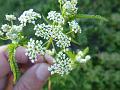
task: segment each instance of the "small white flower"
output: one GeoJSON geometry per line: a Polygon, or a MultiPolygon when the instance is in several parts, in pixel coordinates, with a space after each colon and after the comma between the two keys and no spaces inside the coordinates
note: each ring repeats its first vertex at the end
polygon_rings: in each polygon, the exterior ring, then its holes
{"type": "Polygon", "coordinates": [[[12,27],[6,24],[4,24],[3,26],[2,24],[1,30],[2,28],[3,32],[9,32],[11,28],[12,27]]]}
{"type": "Polygon", "coordinates": [[[60,24],[64,24],[64,19],[60,13],[56,13],[56,11],[50,11],[48,14],[47,19],[51,20],[56,23],[60,24]]]}
{"type": "Polygon", "coordinates": [[[88,61],[85,59],[80,59],[79,62],[82,63],[86,63],[88,61]]]}
{"type": "Polygon", "coordinates": [[[35,25],[34,30],[36,31],[35,34],[36,36],[41,37],[48,40],[50,38],[50,34],[52,31],[52,26],[50,25],[46,25],[43,23],[44,24],[39,24],[35,25]]]}
{"type": "Polygon", "coordinates": [[[17,41],[18,37],[19,36],[15,33],[9,32],[7,33],[6,34],[7,38],[11,40],[13,41],[11,42],[13,42],[17,41]]]}
{"type": "Polygon", "coordinates": [[[27,23],[31,23],[35,24],[35,20],[38,18],[41,18],[41,15],[40,14],[33,11],[33,9],[29,9],[29,10],[23,12],[23,13],[18,19],[23,26],[26,26],[27,23]]]}
{"type": "Polygon", "coordinates": [[[84,52],[80,51],[78,53],[79,56],[83,57],[83,53],[84,52]]]}
{"type": "Polygon", "coordinates": [[[20,24],[19,26],[15,25],[10,26],[6,24],[4,24],[4,26],[3,24],[1,28],[3,32],[5,32],[6,37],[11,40],[12,40],[12,42],[18,41],[19,40],[18,35],[22,30],[23,28],[20,24]]]}
{"type": "Polygon", "coordinates": [[[51,49],[53,50],[46,50],[46,53],[50,55],[54,55],[55,53],[55,49],[51,49]]]}
{"type": "Polygon", "coordinates": [[[91,59],[90,55],[86,55],[85,57],[82,51],[79,51],[76,56],[76,61],[78,61],[80,63],[85,63],[89,60],[91,59]]]}
{"type": "Polygon", "coordinates": [[[37,61],[37,55],[39,54],[44,55],[45,53],[46,48],[42,46],[43,42],[40,40],[41,41],[36,40],[36,41],[31,38],[30,41],[29,43],[28,41],[27,50],[25,51],[28,51],[24,54],[27,56],[29,56],[29,58],[33,64],[35,61],[37,61]]]}
{"type": "Polygon", "coordinates": [[[78,32],[81,33],[81,29],[78,23],[74,20],[70,22],[68,22],[70,27],[71,28],[73,32],[78,33],[78,32]]]}
{"type": "Polygon", "coordinates": [[[50,74],[60,74],[62,76],[69,73],[73,68],[72,69],[72,64],[71,59],[67,58],[66,54],[62,53],[64,52],[59,52],[56,57],[54,62],[56,62],[54,64],[49,67],[48,66],[48,70],[52,73],[50,74]]]}
{"type": "Polygon", "coordinates": [[[76,56],[76,61],[78,61],[80,63],[86,63],[87,60],[80,56],[76,56]]]}
{"type": "Polygon", "coordinates": [[[13,33],[18,33],[22,31],[23,27],[21,25],[17,26],[18,25],[13,25],[11,28],[13,33]]]}
{"type": "Polygon", "coordinates": [[[80,62],[81,58],[80,56],[76,56],[76,61],[80,62]]]}
{"type": "Polygon", "coordinates": [[[16,20],[16,17],[13,15],[6,15],[6,20],[10,21],[15,20],[16,20]]]}
{"type": "Polygon", "coordinates": [[[69,1],[68,1],[62,6],[64,7],[62,7],[65,15],[68,16],[73,15],[77,13],[78,8],[76,8],[76,4],[74,4],[69,1]]]}
{"type": "Polygon", "coordinates": [[[70,45],[71,39],[72,38],[70,38],[61,32],[59,32],[57,36],[57,40],[56,45],[61,48],[65,48],[70,46],[71,44],[70,45]]]}
{"type": "Polygon", "coordinates": [[[39,24],[35,26],[34,30],[36,31],[35,34],[36,36],[41,37],[48,40],[51,38],[49,37],[53,38],[53,39],[56,43],[57,47],[64,48],[65,48],[70,46],[71,38],[70,38],[66,35],[63,33],[62,34],[63,28],[63,26],[62,28],[59,24],[59,26],[47,25],[45,25],[44,23],[42,24],[39,25],[39,24]]]}
{"type": "Polygon", "coordinates": [[[90,60],[91,58],[90,54],[89,56],[88,54],[85,58],[86,60],[90,60]]]}

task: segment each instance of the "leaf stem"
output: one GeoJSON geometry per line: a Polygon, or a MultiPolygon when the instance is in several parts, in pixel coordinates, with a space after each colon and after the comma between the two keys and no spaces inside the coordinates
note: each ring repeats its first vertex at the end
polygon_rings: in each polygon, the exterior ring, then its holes
{"type": "Polygon", "coordinates": [[[51,81],[49,77],[48,84],[48,90],[52,90],[51,87],[51,81]]]}
{"type": "Polygon", "coordinates": [[[67,35],[73,32],[74,31],[70,31],[66,33],[67,35]]]}
{"type": "Polygon", "coordinates": [[[78,46],[80,46],[80,44],[76,41],[73,39],[70,41],[78,46]]]}
{"type": "Polygon", "coordinates": [[[53,40],[53,38],[50,38],[46,47],[46,49],[50,49],[49,48],[53,40]]]}
{"type": "Polygon", "coordinates": [[[57,52],[53,42],[52,40],[52,45],[55,51],[55,54],[57,52]]]}

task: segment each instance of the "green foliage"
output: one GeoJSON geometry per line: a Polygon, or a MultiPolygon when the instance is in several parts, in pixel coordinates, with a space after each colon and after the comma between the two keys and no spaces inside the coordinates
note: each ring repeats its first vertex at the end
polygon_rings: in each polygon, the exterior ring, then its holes
{"type": "Polygon", "coordinates": [[[92,15],[84,14],[83,14],[76,15],[76,18],[81,19],[85,19],[83,18],[88,19],[97,19],[105,21],[109,21],[107,19],[99,15],[92,15]]]}
{"type": "Polygon", "coordinates": [[[9,59],[8,59],[12,73],[13,73],[14,81],[13,79],[14,83],[14,84],[18,81],[21,75],[21,74],[16,61],[15,56],[16,48],[19,46],[16,44],[9,44],[8,47],[8,53],[9,59]]]}
{"type": "Polygon", "coordinates": [[[87,55],[88,51],[89,53],[89,48],[88,47],[83,50],[83,54],[84,56],[87,55]]]}
{"type": "MultiPolygon", "coordinates": [[[[105,16],[109,21],[105,23],[99,21],[91,20],[92,19],[86,20],[80,19],[80,24],[82,29],[83,29],[82,34],[79,34],[79,38],[75,38],[75,40],[79,43],[79,47],[85,46],[83,47],[89,46],[90,50],[90,54],[92,54],[92,60],[85,65],[82,65],[76,70],[68,76],[62,77],[53,76],[52,80],[52,90],[119,90],[120,86],[120,56],[120,18],[119,20],[120,14],[120,1],[118,0],[79,0],[79,4],[78,6],[81,10],[78,12],[87,14],[96,15],[94,14],[105,16]],[[85,38],[82,41],[81,38],[85,38]]],[[[4,16],[6,13],[10,14],[14,12],[17,15],[23,11],[24,10],[31,8],[33,8],[38,11],[45,15],[46,15],[48,11],[53,10],[58,10],[58,6],[57,0],[0,0],[0,11],[1,15],[0,17],[0,21],[2,21],[4,16]]],[[[0,44],[7,43],[2,41],[1,41],[0,44]]],[[[73,50],[75,47],[77,46],[73,46],[73,50]]],[[[47,87],[45,87],[45,90],[47,90],[47,87]]],[[[0,26],[2,22],[0,22],[0,26]]],[[[31,30],[31,29],[32,28],[28,29],[31,30]]]]}

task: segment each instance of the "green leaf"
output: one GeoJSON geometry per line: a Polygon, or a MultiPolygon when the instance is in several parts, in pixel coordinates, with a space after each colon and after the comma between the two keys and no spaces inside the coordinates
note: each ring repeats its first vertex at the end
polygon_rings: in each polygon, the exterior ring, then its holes
{"type": "Polygon", "coordinates": [[[69,51],[64,52],[73,60],[75,60],[75,55],[76,57],[75,53],[69,50],[69,51]]]}
{"type": "Polygon", "coordinates": [[[84,56],[89,52],[89,48],[87,46],[83,51],[84,56]]]}
{"type": "Polygon", "coordinates": [[[106,18],[99,15],[93,15],[83,14],[79,14],[75,16],[77,17],[75,18],[83,19],[81,18],[86,19],[97,19],[105,21],[108,21],[108,19],[106,19],[106,18]]]}
{"type": "Polygon", "coordinates": [[[18,44],[9,44],[8,47],[9,61],[8,59],[10,66],[10,67],[14,77],[14,81],[13,79],[14,83],[15,85],[16,83],[19,79],[21,75],[19,68],[16,61],[15,56],[16,49],[18,46],[18,44]]]}

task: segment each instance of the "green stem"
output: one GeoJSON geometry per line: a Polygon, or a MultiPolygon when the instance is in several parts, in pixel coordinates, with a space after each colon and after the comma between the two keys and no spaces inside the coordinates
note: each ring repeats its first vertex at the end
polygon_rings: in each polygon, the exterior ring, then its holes
{"type": "Polygon", "coordinates": [[[66,33],[67,35],[73,32],[74,31],[70,31],[66,33]]]}
{"type": "Polygon", "coordinates": [[[80,44],[76,41],[73,39],[70,41],[78,46],[80,46],[80,44]]]}
{"type": "Polygon", "coordinates": [[[41,46],[45,46],[49,41],[47,41],[41,46]]]}
{"type": "Polygon", "coordinates": [[[50,24],[50,22],[46,19],[44,15],[42,15],[43,18],[46,23],[50,24]]]}
{"type": "Polygon", "coordinates": [[[48,90],[52,90],[51,87],[51,81],[49,77],[48,84],[48,90]]]}
{"type": "Polygon", "coordinates": [[[60,10],[62,13],[62,4],[60,2],[60,10]]]}
{"type": "Polygon", "coordinates": [[[49,48],[53,40],[53,38],[50,38],[46,47],[46,49],[50,49],[49,48]]]}
{"type": "Polygon", "coordinates": [[[13,21],[9,21],[11,22],[11,26],[13,26],[13,21]]]}
{"type": "MultiPolygon", "coordinates": [[[[52,44],[53,40],[53,38],[50,38],[48,43],[46,47],[46,49],[49,49],[51,44],[52,44]]],[[[48,85],[48,90],[51,90],[51,81],[49,76],[48,85]]]]}
{"type": "Polygon", "coordinates": [[[52,45],[55,51],[55,54],[57,52],[53,42],[52,40],[52,45]]]}

